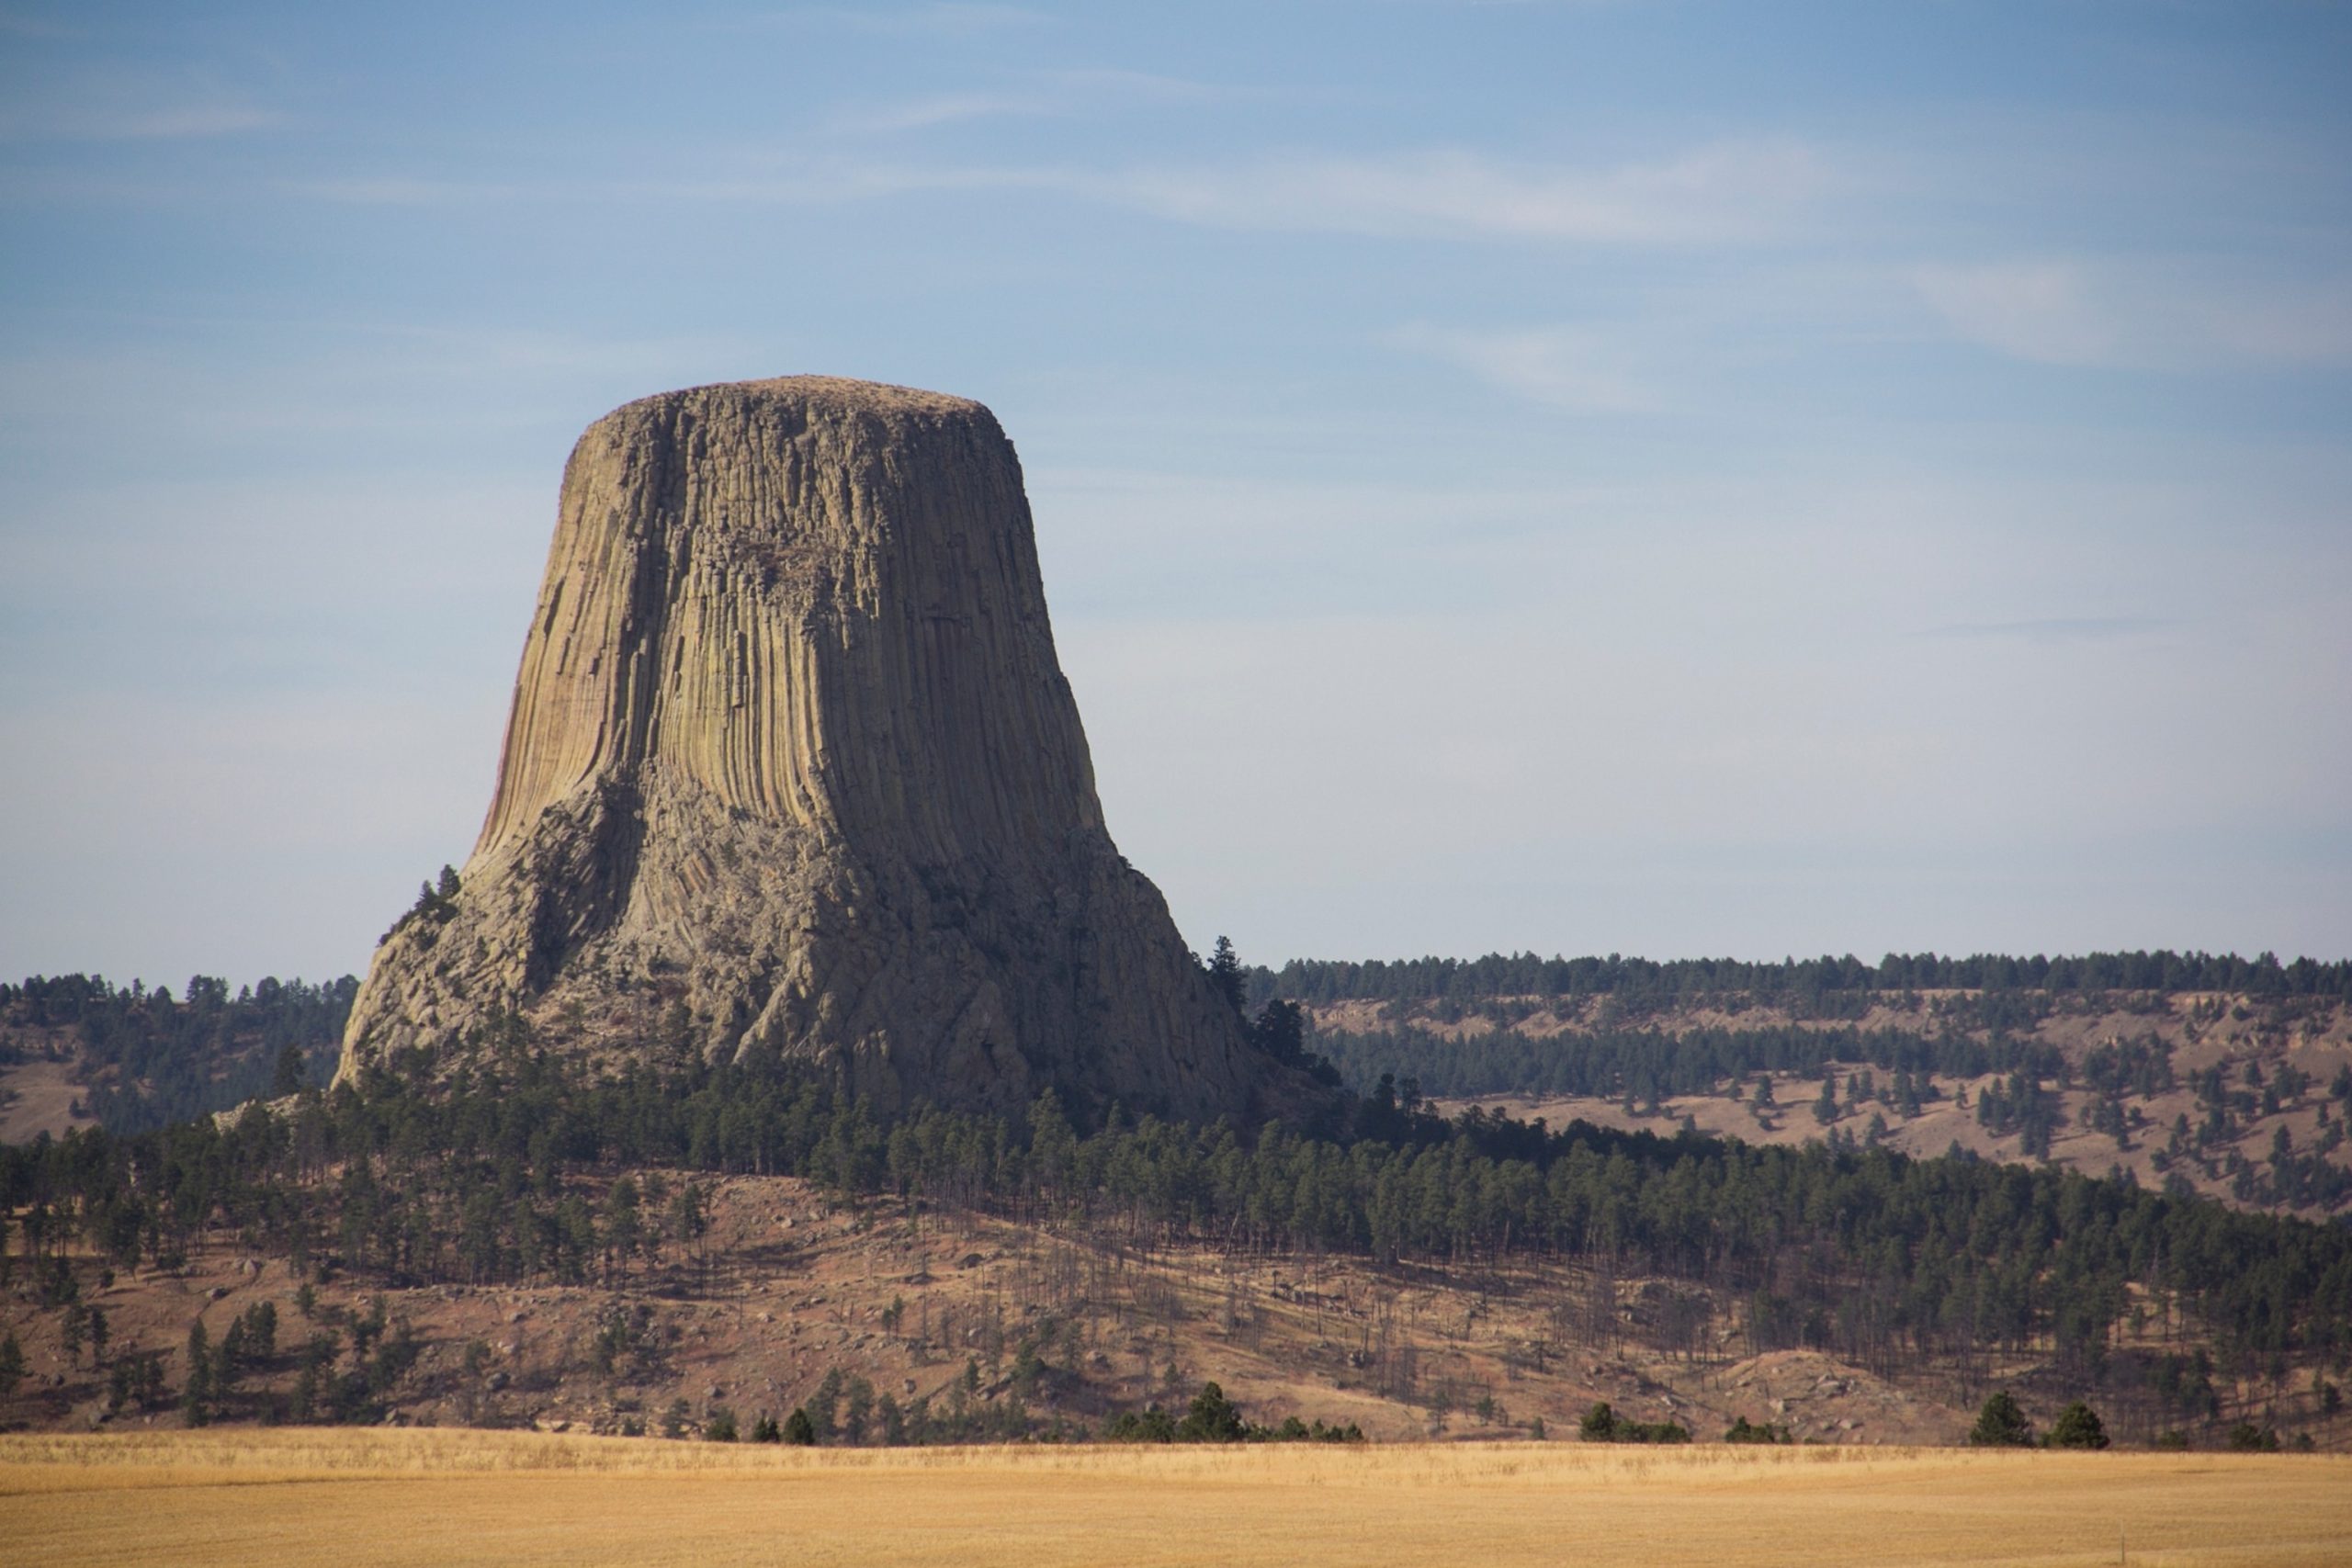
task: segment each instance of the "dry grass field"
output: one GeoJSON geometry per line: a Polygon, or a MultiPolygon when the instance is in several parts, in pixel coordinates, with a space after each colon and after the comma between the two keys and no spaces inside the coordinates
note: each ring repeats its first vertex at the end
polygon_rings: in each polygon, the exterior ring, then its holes
{"type": "Polygon", "coordinates": [[[2335,1457],[2018,1453],[1823,1448],[1646,1450],[1558,1444],[1139,1450],[1119,1448],[803,1450],[528,1433],[249,1431],[0,1438],[0,1540],[9,1563],[334,1564],[727,1564],[1018,1563],[1023,1566],[1178,1563],[1381,1564],[1665,1563],[2339,1564],[2352,1560],[2352,1461],[2335,1457]]]}

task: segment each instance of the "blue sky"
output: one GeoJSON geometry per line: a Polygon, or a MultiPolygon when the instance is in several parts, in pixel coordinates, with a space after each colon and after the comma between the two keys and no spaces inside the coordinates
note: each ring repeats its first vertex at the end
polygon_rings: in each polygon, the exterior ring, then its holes
{"type": "Polygon", "coordinates": [[[0,5],[0,973],[326,975],[356,969],[420,878],[465,855],[479,825],[565,451],[584,423],[631,396],[705,381],[813,370],[934,387],[989,402],[1023,454],[1063,660],[1081,701],[1112,829],[1200,947],[1227,931],[1251,959],[1554,950],[1677,955],[2171,947],[2352,954],[2352,10],[2317,4],[1848,5],[1268,3],[1236,6],[0,5]]]}

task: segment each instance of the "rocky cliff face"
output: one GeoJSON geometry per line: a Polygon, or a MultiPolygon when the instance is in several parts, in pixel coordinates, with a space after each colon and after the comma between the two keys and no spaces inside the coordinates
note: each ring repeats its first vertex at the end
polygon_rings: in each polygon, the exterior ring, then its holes
{"type": "Polygon", "coordinates": [[[590,426],[570,458],[545,581],[529,627],[492,807],[454,900],[402,921],[380,948],[352,1014],[342,1073],[402,1046],[428,1045],[447,1064],[476,1051],[484,1021],[509,1009],[528,1016],[542,1042],[595,1058],[644,1050],[722,1053],[771,1044],[891,1107],[918,1100],[1014,1109],[1050,1083],[1076,1100],[1196,1116],[1260,1114],[1302,1091],[1259,1053],[1184,949],[1156,888],[1121,858],[1104,829],[1080,718],[1055,655],[1018,460],[992,415],[977,402],[829,378],[796,378],[673,392],[627,405],[590,426]]]}

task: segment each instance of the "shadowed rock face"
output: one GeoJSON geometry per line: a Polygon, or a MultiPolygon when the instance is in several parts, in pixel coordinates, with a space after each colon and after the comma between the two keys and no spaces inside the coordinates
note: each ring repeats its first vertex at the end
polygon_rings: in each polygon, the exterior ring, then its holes
{"type": "Polygon", "coordinates": [[[920,391],[816,377],[700,388],[629,403],[589,427],[570,457],[545,581],[526,642],[494,798],[452,909],[403,921],[379,950],[349,1022],[342,1074],[391,1049],[426,1044],[459,1061],[486,1017],[510,1007],[532,1018],[543,1043],[596,1058],[651,1049],[732,1052],[763,1043],[831,1072],[888,1107],[917,1100],[1012,1109],[1051,1083],[1076,1099],[1199,1116],[1260,1114],[1300,1086],[1256,1051],[1184,949],[1156,888],[1120,857],[1104,829],[1080,719],[1054,649],[1018,461],[994,418],[980,404],[920,391]]]}

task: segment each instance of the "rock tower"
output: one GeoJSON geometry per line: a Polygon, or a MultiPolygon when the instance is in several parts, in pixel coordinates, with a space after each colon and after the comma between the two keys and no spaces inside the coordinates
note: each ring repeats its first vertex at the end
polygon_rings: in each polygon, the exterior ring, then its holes
{"type": "Polygon", "coordinates": [[[646,1049],[727,1054],[766,1043],[891,1108],[918,1100],[1011,1111],[1050,1084],[1077,1103],[1250,1119],[1302,1099],[1305,1081],[1251,1048],[1238,1020],[1187,952],[1155,886],[1120,856],[1105,829],[1078,713],[1054,649],[1020,468],[1012,446],[984,406],[933,392],[801,376],[687,389],[630,402],[590,426],[569,458],[545,581],[528,628],[492,806],[454,897],[422,901],[380,946],[348,1023],[341,1076],[402,1046],[426,1045],[450,1064],[479,1049],[483,1022],[512,1009],[549,1048],[604,1062],[646,1049]]]}

